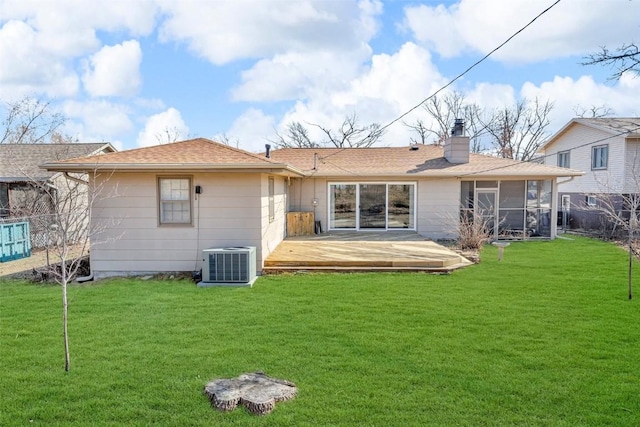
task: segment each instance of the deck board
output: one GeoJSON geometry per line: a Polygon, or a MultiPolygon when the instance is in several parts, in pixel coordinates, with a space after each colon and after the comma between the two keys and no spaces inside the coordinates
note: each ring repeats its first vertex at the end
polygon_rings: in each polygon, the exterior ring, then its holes
{"type": "Polygon", "coordinates": [[[467,259],[448,249],[415,233],[389,233],[341,233],[285,239],[266,259],[264,265],[265,272],[300,269],[337,270],[419,270],[436,271],[449,270],[466,266],[472,264],[467,259]]]}

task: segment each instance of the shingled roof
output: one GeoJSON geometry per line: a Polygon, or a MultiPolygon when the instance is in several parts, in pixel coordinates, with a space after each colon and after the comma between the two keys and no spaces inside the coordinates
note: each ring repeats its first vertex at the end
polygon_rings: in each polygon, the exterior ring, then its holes
{"type": "Polygon", "coordinates": [[[57,172],[40,169],[39,165],[46,162],[60,161],[71,158],[95,155],[102,152],[111,152],[116,151],[109,143],[77,143],[55,144],[0,144],[0,182],[19,182],[27,180],[45,181],[51,178],[57,172]]]}
{"type": "Polygon", "coordinates": [[[49,170],[79,170],[108,169],[122,171],[151,170],[245,170],[250,169],[278,171],[287,170],[293,174],[299,175],[298,171],[288,165],[279,163],[265,156],[252,153],[204,138],[198,138],[189,140],[117,152],[99,156],[77,158],[58,162],[49,162],[40,166],[49,170]]]}
{"type": "Polygon", "coordinates": [[[624,138],[640,138],[640,117],[604,117],[600,118],[575,118],[571,120],[557,132],[549,138],[549,140],[541,147],[541,151],[543,151],[555,142],[563,134],[573,127],[579,124],[603,131],[609,134],[613,137],[620,136],[624,138]]]}
{"type": "Polygon", "coordinates": [[[206,139],[199,138],[190,140],[106,154],[100,156],[86,157],[48,163],[41,166],[50,170],[85,171],[96,169],[106,169],[122,171],[167,171],[171,170],[206,171],[234,170],[241,171],[264,171],[287,174],[291,176],[354,177],[457,177],[472,176],[489,178],[498,176],[539,177],[578,176],[583,172],[535,163],[522,162],[471,153],[469,164],[452,164],[445,159],[443,147],[427,145],[373,148],[291,148],[272,150],[269,158],[264,154],[255,154],[206,139]]]}
{"type": "Polygon", "coordinates": [[[470,176],[487,178],[507,176],[528,177],[550,177],[583,175],[579,171],[536,163],[505,159],[479,154],[470,154],[469,163],[454,164],[444,159],[444,148],[432,145],[413,145],[415,146],[370,148],[348,148],[344,149],[334,148],[309,149],[289,148],[271,151],[271,159],[293,165],[308,176],[341,177],[379,176],[383,177],[461,177],[470,176]]]}

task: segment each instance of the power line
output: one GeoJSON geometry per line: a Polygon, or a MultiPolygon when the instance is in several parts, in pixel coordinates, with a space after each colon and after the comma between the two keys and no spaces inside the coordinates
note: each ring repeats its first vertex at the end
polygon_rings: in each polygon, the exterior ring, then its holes
{"type": "Polygon", "coordinates": [[[478,65],[490,57],[490,56],[503,47],[537,20],[558,4],[562,0],[556,0],[554,3],[541,12],[531,20],[528,23],[513,34],[503,42],[469,67],[459,74],[453,79],[416,105],[401,115],[380,128],[381,131],[386,129],[418,108],[426,102],[451,85],[469,72],[478,65]]]}
{"type": "MultiPolygon", "coordinates": [[[[418,108],[426,102],[450,86],[469,72],[478,65],[490,57],[490,56],[503,47],[537,20],[558,4],[562,0],[556,0],[554,3],[545,9],[532,19],[524,26],[509,37],[503,42],[469,67],[459,74],[453,79],[424,99],[419,103],[404,113],[392,120],[388,123],[376,130],[382,132],[418,108]]],[[[338,154],[347,147],[342,147],[342,150],[337,151],[322,158],[323,159],[338,154]]],[[[370,133],[368,137],[372,135],[370,133]]]]}

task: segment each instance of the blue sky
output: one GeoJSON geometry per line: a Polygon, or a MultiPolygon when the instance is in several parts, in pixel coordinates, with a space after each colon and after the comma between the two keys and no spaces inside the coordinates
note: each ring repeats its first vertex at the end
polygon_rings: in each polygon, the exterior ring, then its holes
{"type": "MultiPolygon", "coordinates": [[[[83,142],[109,141],[121,150],[156,144],[166,139],[167,130],[181,139],[192,137],[227,138],[241,148],[257,152],[292,120],[335,128],[347,114],[356,113],[363,124],[378,122],[385,124],[398,117],[505,40],[555,1],[551,0],[374,1],[194,0],[126,0],[96,1],[0,0],[0,100],[7,102],[27,95],[48,100],[68,117],[64,131],[83,142]]],[[[612,48],[640,38],[640,2],[624,0],[563,0],[451,88],[487,110],[506,106],[523,97],[554,102],[550,132],[560,129],[575,113],[575,109],[606,105],[618,116],[640,116],[640,79],[629,75],[618,81],[609,81],[610,68],[579,65],[583,57],[605,45],[612,48]]],[[[392,126],[379,144],[386,146],[409,144],[410,131],[399,123],[392,126]]],[[[406,121],[421,117],[419,108],[406,121]]]]}

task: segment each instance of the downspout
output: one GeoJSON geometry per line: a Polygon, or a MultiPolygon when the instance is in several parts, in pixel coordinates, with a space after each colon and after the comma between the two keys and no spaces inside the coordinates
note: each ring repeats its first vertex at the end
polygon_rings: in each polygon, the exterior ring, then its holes
{"type": "Polygon", "coordinates": [[[557,182],[556,185],[557,186],[561,184],[567,183],[575,179],[575,176],[570,176],[572,177],[568,177],[570,178],[566,180],[561,182],[557,182]]]}

